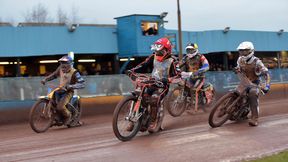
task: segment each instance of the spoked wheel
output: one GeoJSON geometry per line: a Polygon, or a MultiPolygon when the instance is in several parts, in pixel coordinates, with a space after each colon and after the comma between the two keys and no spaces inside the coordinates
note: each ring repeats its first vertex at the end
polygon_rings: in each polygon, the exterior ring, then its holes
{"type": "Polygon", "coordinates": [[[209,116],[209,124],[212,128],[219,127],[225,123],[231,116],[232,114],[227,112],[229,111],[226,109],[230,106],[234,106],[232,105],[231,105],[235,100],[237,97],[233,92],[229,92],[231,93],[228,93],[219,99],[213,107],[211,112],[209,116]]]}
{"type": "Polygon", "coordinates": [[[49,100],[44,99],[40,99],[35,103],[30,111],[29,120],[30,125],[33,130],[38,133],[41,133],[47,131],[52,124],[53,119],[53,115],[50,108],[48,108],[48,106],[49,100]]]}
{"type": "Polygon", "coordinates": [[[167,108],[168,111],[171,116],[175,117],[179,116],[185,111],[186,107],[186,95],[184,98],[183,94],[184,88],[182,87],[175,87],[177,88],[173,89],[171,93],[170,93],[166,102],[167,108]]]}
{"type": "MultiPolygon", "coordinates": [[[[113,131],[115,135],[119,140],[123,141],[127,141],[132,139],[137,133],[140,129],[141,125],[142,117],[135,122],[130,121],[129,118],[130,118],[129,115],[130,109],[132,111],[135,105],[136,104],[137,98],[133,96],[127,96],[120,102],[117,105],[114,111],[113,118],[113,131]],[[130,127],[131,129],[128,128],[130,127]]],[[[131,115],[132,112],[130,114],[131,115]]]]}

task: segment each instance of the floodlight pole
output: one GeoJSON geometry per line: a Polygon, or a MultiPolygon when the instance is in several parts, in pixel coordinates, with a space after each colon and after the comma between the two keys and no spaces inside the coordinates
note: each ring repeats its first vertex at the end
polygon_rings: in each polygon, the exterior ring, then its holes
{"type": "Polygon", "coordinates": [[[178,24],[178,33],[179,49],[179,60],[181,64],[182,62],[182,57],[183,59],[182,50],[182,37],[181,22],[181,14],[179,0],[177,0],[177,8],[178,24]]]}

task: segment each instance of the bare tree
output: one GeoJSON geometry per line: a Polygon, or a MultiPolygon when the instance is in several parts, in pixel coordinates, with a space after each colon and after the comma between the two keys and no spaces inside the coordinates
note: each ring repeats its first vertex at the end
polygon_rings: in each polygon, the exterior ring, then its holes
{"type": "Polygon", "coordinates": [[[37,5],[33,7],[31,11],[27,11],[27,13],[25,15],[25,21],[28,22],[35,22],[40,23],[47,22],[51,22],[51,20],[48,16],[48,10],[46,6],[41,3],[37,4],[37,5]]]}
{"type": "Polygon", "coordinates": [[[66,12],[65,12],[59,7],[58,6],[57,17],[58,23],[68,23],[69,20],[67,15],[66,12]]]}
{"type": "Polygon", "coordinates": [[[74,6],[73,6],[71,11],[70,18],[70,22],[71,24],[75,24],[79,23],[80,19],[78,15],[78,9],[74,6]]]}

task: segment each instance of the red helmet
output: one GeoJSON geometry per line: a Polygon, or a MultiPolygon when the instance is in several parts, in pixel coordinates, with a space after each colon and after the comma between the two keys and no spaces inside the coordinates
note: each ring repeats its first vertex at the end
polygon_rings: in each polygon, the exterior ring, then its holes
{"type": "Polygon", "coordinates": [[[159,39],[152,45],[151,50],[155,51],[157,61],[163,62],[161,61],[165,60],[169,55],[170,57],[171,53],[172,47],[170,42],[169,39],[168,39],[164,37],[159,39]]]}

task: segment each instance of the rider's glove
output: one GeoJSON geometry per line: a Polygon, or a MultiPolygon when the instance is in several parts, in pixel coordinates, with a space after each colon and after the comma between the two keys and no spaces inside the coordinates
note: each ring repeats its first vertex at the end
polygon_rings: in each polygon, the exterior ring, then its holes
{"type": "Polygon", "coordinates": [[[41,82],[41,84],[45,85],[46,83],[46,79],[42,79],[41,82]]]}
{"type": "Polygon", "coordinates": [[[125,73],[127,76],[128,74],[129,78],[132,73],[132,71],[130,70],[126,70],[125,73]]]}
{"type": "Polygon", "coordinates": [[[262,90],[265,94],[269,92],[268,91],[270,90],[270,85],[266,85],[262,90]]]}
{"type": "Polygon", "coordinates": [[[161,81],[164,85],[167,85],[169,81],[167,78],[162,78],[161,81]]]}
{"type": "Polygon", "coordinates": [[[131,70],[127,70],[126,69],[125,74],[129,77],[134,81],[136,80],[136,76],[134,74],[133,76],[133,71],[131,70]]]}
{"type": "Polygon", "coordinates": [[[193,76],[193,72],[181,72],[181,77],[182,79],[186,79],[192,77],[193,76]]]}
{"type": "Polygon", "coordinates": [[[73,89],[73,86],[71,85],[67,85],[66,84],[65,89],[68,91],[73,89]]]}
{"type": "Polygon", "coordinates": [[[240,68],[239,67],[235,67],[234,69],[233,67],[233,72],[236,74],[240,72],[240,68]]]}

